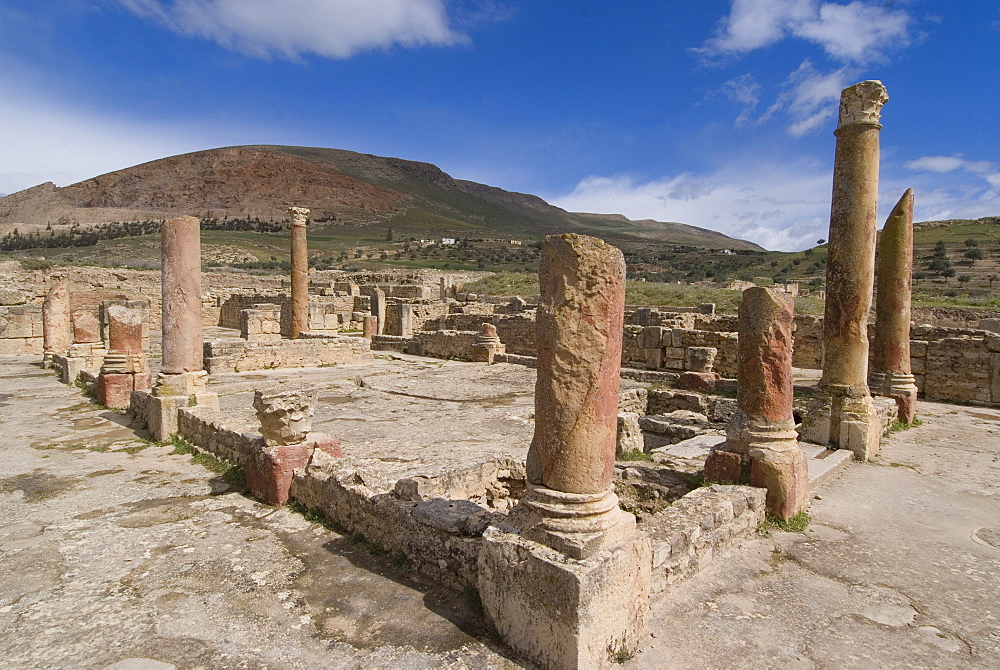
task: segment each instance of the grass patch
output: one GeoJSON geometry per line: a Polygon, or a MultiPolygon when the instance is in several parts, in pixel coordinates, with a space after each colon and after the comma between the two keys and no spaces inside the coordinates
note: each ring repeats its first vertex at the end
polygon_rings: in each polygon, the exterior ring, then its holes
{"type": "Polygon", "coordinates": [[[626,452],[624,452],[616,458],[616,460],[625,461],[652,461],[652,455],[636,448],[626,452]]]}
{"type": "MultiPolygon", "coordinates": [[[[173,435],[167,443],[173,445],[174,449],[170,453],[174,455],[190,455],[192,463],[201,465],[220,477],[230,485],[241,490],[246,488],[245,471],[240,467],[231,464],[209,453],[204,452],[177,435],[173,435]]],[[[148,447],[158,443],[152,443],[148,447]]]]}
{"type": "Polygon", "coordinates": [[[526,295],[534,295],[540,292],[537,273],[532,273],[502,271],[489,276],[463,285],[462,290],[467,292],[482,293],[501,296],[526,295]]]}
{"type": "Polygon", "coordinates": [[[628,643],[627,637],[623,637],[619,640],[616,640],[608,644],[608,650],[609,660],[616,664],[623,664],[631,660],[635,656],[636,652],[635,646],[628,643]]]}
{"type": "Polygon", "coordinates": [[[907,423],[897,418],[890,426],[887,431],[887,433],[894,433],[921,426],[924,422],[919,417],[915,417],[912,423],[907,423]]]}
{"type": "Polygon", "coordinates": [[[342,535],[347,535],[347,529],[334,520],[328,518],[322,511],[313,508],[309,508],[299,501],[295,500],[290,500],[285,505],[292,511],[302,515],[308,522],[320,525],[332,531],[342,535]]]}
{"type": "Polygon", "coordinates": [[[812,520],[808,512],[801,511],[787,520],[768,514],[764,522],[760,524],[757,530],[759,534],[769,538],[774,531],[791,532],[804,532],[812,520]]]}
{"type": "Polygon", "coordinates": [[[907,464],[895,462],[891,462],[889,465],[890,467],[903,468],[907,468],[911,469],[916,472],[919,471],[917,466],[911,464],[907,464]]]}

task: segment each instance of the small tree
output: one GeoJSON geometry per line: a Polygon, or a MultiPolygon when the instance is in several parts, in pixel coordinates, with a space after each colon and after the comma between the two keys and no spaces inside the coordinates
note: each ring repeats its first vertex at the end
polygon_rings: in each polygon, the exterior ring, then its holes
{"type": "Polygon", "coordinates": [[[948,278],[953,277],[956,275],[956,271],[954,267],[949,267],[941,273],[945,278],[948,278]]]}
{"type": "Polygon", "coordinates": [[[968,247],[972,248],[974,247],[978,247],[978,242],[976,239],[970,238],[965,240],[964,244],[968,247]]]}
{"type": "Polygon", "coordinates": [[[992,287],[993,282],[1000,278],[997,274],[990,274],[988,278],[989,286],[992,287]]]}
{"type": "Polygon", "coordinates": [[[970,248],[964,253],[964,257],[969,259],[976,260],[981,260],[984,258],[984,254],[983,250],[975,246],[970,248]]]}
{"type": "Polygon", "coordinates": [[[826,239],[822,238],[821,238],[817,240],[817,245],[822,245],[826,243],[826,239]]]}
{"type": "Polygon", "coordinates": [[[967,283],[971,280],[971,275],[967,274],[963,274],[958,276],[958,281],[963,285],[967,283]]]}

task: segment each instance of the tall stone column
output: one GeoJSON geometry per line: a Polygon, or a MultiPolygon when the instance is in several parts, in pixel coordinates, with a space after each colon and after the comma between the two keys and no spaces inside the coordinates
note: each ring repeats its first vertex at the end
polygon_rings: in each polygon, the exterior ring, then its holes
{"type": "Polygon", "coordinates": [[[540,276],[542,295],[537,321],[538,370],[535,397],[535,433],[528,455],[528,491],[503,525],[486,530],[480,561],[480,591],[484,609],[506,642],[542,666],[550,668],[588,668],[608,665],[608,649],[633,648],[644,636],[650,579],[651,560],[648,537],[636,531],[634,517],[621,510],[613,490],[624,301],[625,262],[620,251],[598,239],[570,234],[548,237],[542,249],[540,276]]]}
{"type": "Polygon", "coordinates": [[[195,217],[183,216],[164,222],[161,228],[161,317],[162,347],[161,370],[157,375],[152,392],[153,400],[147,419],[150,430],[157,439],[164,439],[177,431],[177,408],[194,403],[217,407],[217,395],[206,393],[207,375],[203,368],[203,343],[200,242],[200,221],[195,217]]]}
{"type": "Polygon", "coordinates": [[[877,454],[880,433],[867,383],[868,357],[867,322],[873,290],[879,159],[880,110],[888,98],[885,88],[879,81],[865,81],[842,90],[835,157],[827,268],[826,297],[824,319],[824,366],[816,398],[803,422],[803,438],[811,442],[834,445],[852,450],[858,458],[865,460],[877,454]]]}
{"type": "Polygon", "coordinates": [[[705,478],[715,481],[747,481],[767,489],[767,506],[770,513],[788,519],[808,506],[809,481],[807,461],[799,447],[793,414],[792,335],[794,321],[793,300],[789,295],[765,288],[756,287],[744,291],[738,318],[738,408],[727,428],[727,441],[712,452],[706,462],[705,478]]]}
{"type": "Polygon", "coordinates": [[[306,221],[310,210],[298,207],[292,207],[288,209],[291,219],[291,338],[298,338],[301,332],[308,330],[308,314],[309,306],[308,283],[308,249],[306,221]]]}
{"type": "Polygon", "coordinates": [[[54,355],[65,356],[72,342],[72,337],[70,327],[70,306],[68,280],[64,278],[58,281],[47,293],[43,306],[43,364],[48,368],[54,355]]]}
{"type": "Polygon", "coordinates": [[[871,371],[869,381],[872,392],[894,399],[897,403],[899,420],[911,424],[915,418],[917,390],[910,362],[910,340],[913,252],[913,190],[908,188],[889,216],[879,239],[877,260],[876,317],[871,371]]]}

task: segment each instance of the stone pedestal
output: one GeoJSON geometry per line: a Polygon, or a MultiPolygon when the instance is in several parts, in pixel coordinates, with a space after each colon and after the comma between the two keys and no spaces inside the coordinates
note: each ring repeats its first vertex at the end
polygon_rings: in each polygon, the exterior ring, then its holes
{"type": "Polygon", "coordinates": [[[151,377],[146,356],[142,348],[143,324],[143,316],[140,310],[132,309],[119,305],[112,305],[107,308],[109,346],[109,350],[103,362],[97,384],[98,401],[111,408],[126,409],[129,405],[132,391],[151,389],[151,377]]]}
{"type": "Polygon", "coordinates": [[[281,340],[280,317],[281,306],[270,304],[258,304],[253,308],[241,310],[239,314],[240,335],[242,339],[253,342],[262,342],[277,341],[281,340]]]}
{"type": "Polygon", "coordinates": [[[291,220],[291,256],[290,260],[291,268],[291,338],[298,338],[301,333],[308,330],[308,313],[309,307],[308,284],[308,249],[306,221],[309,213],[308,209],[297,207],[292,207],[288,209],[291,220]]]}
{"type": "Polygon", "coordinates": [[[649,538],[635,530],[635,517],[620,510],[613,486],[618,417],[618,394],[624,306],[624,260],[620,251],[597,239],[576,235],[549,236],[543,245],[540,272],[541,297],[537,322],[538,368],[535,398],[535,433],[527,458],[528,491],[504,521],[486,531],[480,556],[479,589],[485,612],[505,642],[544,668],[597,668],[610,666],[615,655],[633,652],[646,634],[651,562],[649,538]]]}
{"type": "Polygon", "coordinates": [[[149,404],[148,429],[156,440],[165,440],[178,430],[177,409],[193,405],[200,405],[210,412],[219,412],[218,395],[206,391],[208,373],[203,370],[172,374],[160,372],[156,375],[149,404]]]}
{"type": "Polygon", "coordinates": [[[501,342],[495,326],[489,323],[484,323],[476,340],[471,349],[471,360],[474,362],[484,362],[491,365],[496,354],[503,354],[506,350],[505,346],[501,342]]]}
{"type": "Polygon", "coordinates": [[[887,220],[879,240],[877,261],[878,265],[876,293],[876,316],[871,371],[869,375],[871,392],[895,399],[898,409],[898,419],[908,424],[915,419],[917,388],[911,371],[910,352],[910,338],[913,248],[913,190],[908,189],[896,205],[887,220]]]}
{"type": "Polygon", "coordinates": [[[616,442],[616,457],[620,457],[623,454],[636,451],[644,452],[644,441],[639,421],[639,415],[634,412],[620,412],[618,415],[618,426],[616,442]]]}
{"type": "Polygon", "coordinates": [[[631,654],[646,637],[647,598],[651,567],[651,552],[648,537],[634,532],[615,545],[584,560],[568,560],[561,552],[491,526],[485,531],[479,560],[480,598],[485,612],[501,637],[510,647],[530,659],[540,667],[558,670],[614,667],[616,653],[631,654]]]}
{"type": "Polygon", "coordinates": [[[792,334],[794,316],[791,296],[766,288],[756,287],[744,291],[738,319],[739,337],[738,364],[738,408],[728,425],[726,442],[712,451],[706,461],[705,476],[707,480],[719,482],[749,481],[753,485],[767,488],[767,511],[779,517],[788,519],[808,507],[809,482],[807,461],[799,446],[793,415],[792,334]]]}
{"type": "Polygon", "coordinates": [[[851,449],[859,459],[871,458],[877,451],[881,423],[872,408],[867,382],[868,358],[867,322],[873,289],[879,160],[880,109],[889,97],[879,81],[864,81],[842,91],[837,137],[829,238],[824,326],[824,368],[816,395],[803,419],[802,438],[807,441],[851,449]]]}

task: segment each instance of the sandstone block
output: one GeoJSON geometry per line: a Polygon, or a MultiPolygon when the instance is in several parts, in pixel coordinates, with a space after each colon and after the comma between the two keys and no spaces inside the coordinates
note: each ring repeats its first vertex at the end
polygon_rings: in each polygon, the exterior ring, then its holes
{"type": "Polygon", "coordinates": [[[312,452],[308,445],[302,443],[292,445],[266,446],[257,451],[247,460],[245,468],[247,485],[252,494],[269,505],[281,505],[288,501],[290,488],[295,469],[305,467],[312,452]]]}

